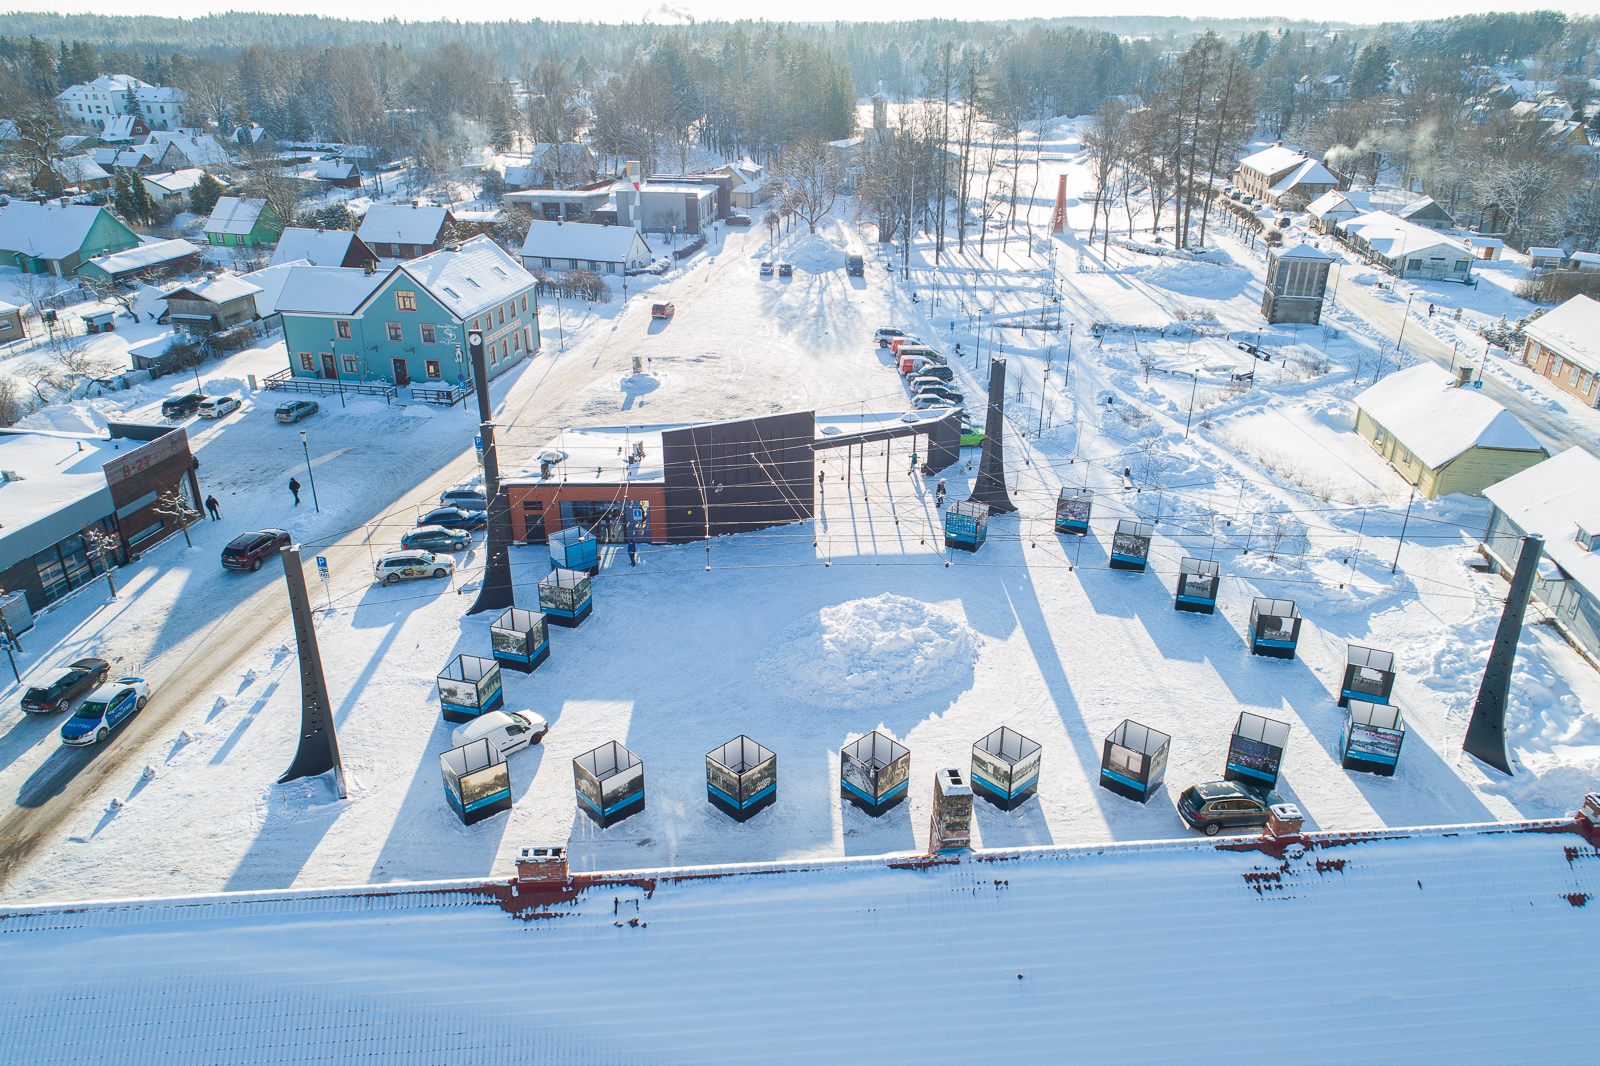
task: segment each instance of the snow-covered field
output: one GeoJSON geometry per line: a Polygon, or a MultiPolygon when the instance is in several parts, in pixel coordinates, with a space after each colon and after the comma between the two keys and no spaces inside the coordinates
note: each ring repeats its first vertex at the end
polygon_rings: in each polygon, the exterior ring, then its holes
{"type": "MultiPolygon", "coordinates": [[[[575,868],[606,869],[906,851],[925,844],[931,772],[968,765],[973,741],[1004,724],[1045,745],[1039,798],[1008,814],[979,803],[975,835],[988,847],[1182,836],[1172,799],[1189,782],[1220,776],[1229,732],[1242,710],[1291,724],[1281,791],[1326,830],[1558,815],[1600,783],[1600,678],[1552,629],[1529,624],[1519,652],[1512,724],[1519,773],[1507,780],[1460,754],[1460,744],[1506,584],[1468,568],[1488,505],[1459,497],[1410,503],[1404,483],[1348,431],[1357,367],[1369,381],[1380,347],[1372,329],[1340,308],[1322,329],[1260,328],[1261,259],[1223,229],[1202,261],[1159,257],[1087,240],[1089,207],[1071,206],[1068,233],[1048,238],[1049,200],[1041,191],[1009,237],[991,231],[983,253],[915,242],[909,284],[890,279],[899,251],[875,253],[864,280],[844,277],[840,222],[769,245],[763,226],[733,233],[623,305],[544,311],[544,354],[496,382],[506,450],[532,456],[559,427],[737,417],[774,410],[895,411],[907,404],[904,386],[869,340],[873,326],[908,323],[948,351],[969,400],[985,393],[974,353],[1008,359],[1008,477],[1019,514],[994,520],[977,555],[944,552],[931,480],[908,476],[910,443],[875,452],[847,476],[843,456],[825,458],[825,505],[815,522],[712,542],[644,550],[637,568],[612,555],[595,584],[595,616],[575,631],[553,630],[551,660],[531,675],[505,674],[507,708],[536,710],[553,724],[543,745],[511,758],[515,810],[466,829],[446,808],[436,757],[450,745],[433,678],[458,653],[487,655],[489,616],[466,617],[478,559],[474,548],[452,580],[381,588],[367,582],[369,551],[392,544],[430,493],[472,474],[468,415],[357,403],[308,421],[324,518],[293,510],[282,483],[305,467],[292,429],[271,425],[266,398],[199,434],[203,471],[221,485],[225,522],[198,529],[194,550],[169,542],[138,565],[118,602],[91,588],[44,618],[28,645],[30,669],[109,650],[143,663],[210,624],[249,593],[262,608],[282,598],[271,576],[218,574],[215,553],[240,528],[283,523],[335,565],[318,623],[351,794],[337,802],[319,781],[275,786],[298,738],[298,680],[289,631],[281,624],[153,731],[4,889],[8,899],[196,891],[507,873],[518,847],[570,839],[575,868]],[[1337,690],[1347,641],[1396,652],[1409,736],[1393,779],[1341,770],[1337,690]],[[740,826],[705,802],[704,753],[743,732],[779,755],[778,804],[740,826]],[[912,749],[911,801],[875,820],[838,800],[838,749],[875,728],[912,749]],[[647,811],[602,832],[576,809],[570,759],[610,739],[645,760],[647,811]],[[1126,717],[1173,735],[1166,787],[1143,807],[1097,787],[1102,738],[1126,717]],[[1306,620],[1296,660],[1254,658],[1243,640],[1254,595],[1294,599],[1306,620]],[[1219,561],[1224,577],[1217,616],[1174,612],[1173,575],[1185,555],[1219,561]],[[1151,574],[1110,571],[1106,546],[1118,517],[1156,522],[1151,574]],[[1083,541],[1053,533],[1054,500],[1062,486],[1095,491],[1094,535],[1083,541]],[[757,279],[763,257],[795,263],[793,279],[757,279]],[[1271,364],[1243,357],[1228,334],[1266,346],[1271,364]],[[675,301],[675,319],[652,324],[648,299],[675,301]]],[[[13,685],[0,691],[0,793],[40,802],[62,768],[49,723],[20,718],[13,685]]],[[[1090,178],[1076,163],[1042,162],[1038,188],[1087,192],[1090,178]]],[[[542,547],[512,551],[520,599],[548,566],[542,547]]],[[[1045,154],[1074,159],[1076,123],[1051,131],[1045,154]]],[[[214,373],[239,380],[244,360],[281,361],[281,348],[235,357],[214,373]]],[[[49,425],[94,424],[94,414],[47,409],[49,425]]],[[[943,474],[953,499],[967,493],[966,463],[943,474]]]]}

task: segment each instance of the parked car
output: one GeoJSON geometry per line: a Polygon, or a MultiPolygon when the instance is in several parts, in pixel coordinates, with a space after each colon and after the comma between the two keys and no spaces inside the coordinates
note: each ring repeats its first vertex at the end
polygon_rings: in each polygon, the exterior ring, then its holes
{"type": "Polygon", "coordinates": [[[468,510],[487,510],[486,498],[482,490],[468,487],[452,489],[442,493],[439,499],[439,507],[452,506],[468,510]]]}
{"type": "Polygon", "coordinates": [[[388,586],[403,580],[432,577],[436,578],[449,576],[454,570],[454,561],[447,556],[440,556],[428,551],[408,549],[386,553],[378,558],[375,564],[375,579],[388,586]]]}
{"type": "Polygon", "coordinates": [[[888,347],[893,339],[907,335],[904,330],[894,327],[881,327],[876,330],[875,339],[879,347],[888,347]]]}
{"type": "Polygon", "coordinates": [[[72,663],[45,684],[28,687],[21,700],[21,710],[32,713],[53,713],[66,709],[74,698],[103,684],[109,673],[109,662],[98,658],[83,658],[72,663]]]}
{"type": "Polygon", "coordinates": [[[771,277],[773,274],[773,263],[770,261],[761,261],[759,271],[761,277],[771,277]]]}
{"type": "Polygon", "coordinates": [[[901,349],[908,345],[922,345],[922,341],[920,337],[908,333],[904,333],[897,337],[890,339],[889,346],[894,353],[899,354],[901,349]]]}
{"type": "Polygon", "coordinates": [[[864,257],[860,254],[851,254],[847,256],[847,276],[864,276],[864,257]]]}
{"type": "Polygon", "coordinates": [[[258,571],[268,557],[276,554],[280,548],[290,543],[291,538],[288,531],[281,529],[264,529],[243,534],[237,537],[224,548],[221,554],[221,564],[225,569],[258,571]]]}
{"type": "Polygon", "coordinates": [[[456,748],[478,740],[487,739],[506,757],[541,741],[550,728],[543,717],[530,710],[508,712],[496,710],[481,715],[453,730],[452,743],[456,748]]]}
{"type": "Polygon", "coordinates": [[[180,396],[171,398],[162,402],[161,409],[162,418],[173,420],[194,413],[206,398],[202,393],[194,392],[180,396]]]}
{"type": "Polygon", "coordinates": [[[75,712],[61,727],[60,736],[64,745],[81,746],[102,742],[108,738],[112,729],[146,705],[150,691],[148,683],[144,679],[132,676],[119,678],[114,682],[98,687],[80,704],[75,712]]]}
{"type": "Polygon", "coordinates": [[[464,550],[470,543],[470,536],[465,531],[436,525],[422,527],[408,532],[401,537],[402,548],[425,550],[431,552],[464,550]]]}
{"type": "Polygon", "coordinates": [[[418,519],[417,526],[435,525],[460,530],[474,530],[485,526],[487,522],[486,510],[470,510],[455,506],[446,506],[432,510],[418,519]]]}
{"type": "Polygon", "coordinates": [[[962,423],[962,429],[959,443],[961,447],[972,447],[981,446],[986,438],[986,433],[984,429],[977,426],[968,418],[964,417],[962,423]]]}
{"type": "Polygon", "coordinates": [[[923,392],[913,397],[912,402],[913,409],[924,410],[935,408],[960,407],[964,404],[964,399],[958,395],[953,397],[941,393],[923,392]]]}
{"type": "Polygon", "coordinates": [[[741,226],[746,227],[752,225],[752,220],[750,216],[743,214],[730,214],[726,220],[727,225],[731,227],[736,226],[741,226]]]}
{"type": "Polygon", "coordinates": [[[949,366],[930,362],[921,367],[917,372],[917,377],[929,377],[948,382],[953,381],[954,371],[949,366]]]}
{"type": "Polygon", "coordinates": [[[1181,792],[1177,805],[1178,812],[1185,824],[1210,836],[1226,828],[1243,828],[1266,825],[1270,807],[1284,802],[1283,798],[1274,791],[1234,781],[1213,781],[1193,785],[1181,792]]]}
{"type": "Polygon", "coordinates": [[[275,411],[274,416],[276,421],[286,424],[292,424],[317,413],[320,407],[315,401],[305,400],[292,400],[279,405],[275,411]]]}
{"type": "Polygon", "coordinates": [[[675,305],[669,302],[653,303],[651,311],[652,319],[667,319],[672,317],[675,313],[675,305]]]}
{"type": "Polygon", "coordinates": [[[964,394],[959,391],[942,383],[919,386],[913,393],[914,398],[931,397],[942,400],[948,405],[953,406],[964,405],[964,394]]]}
{"type": "Polygon", "coordinates": [[[787,262],[779,263],[778,270],[778,277],[791,277],[793,274],[793,265],[787,262]]]}
{"type": "Polygon", "coordinates": [[[911,373],[924,363],[931,363],[937,365],[949,365],[944,355],[936,350],[924,345],[916,345],[902,345],[899,355],[902,373],[911,373]]]}
{"type": "Polygon", "coordinates": [[[221,397],[207,398],[200,403],[197,410],[199,417],[209,419],[215,419],[223,417],[239,409],[242,404],[238,398],[230,395],[221,397]]]}

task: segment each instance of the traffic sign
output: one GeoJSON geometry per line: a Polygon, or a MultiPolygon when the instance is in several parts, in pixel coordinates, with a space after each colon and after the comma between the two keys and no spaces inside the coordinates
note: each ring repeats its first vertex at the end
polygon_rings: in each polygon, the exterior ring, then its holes
{"type": "Polygon", "coordinates": [[[484,447],[482,435],[476,435],[474,439],[477,459],[478,464],[481,466],[484,461],[484,447]]]}
{"type": "Polygon", "coordinates": [[[330,572],[326,557],[320,556],[316,556],[316,563],[321,580],[326,584],[330,579],[330,572]]]}

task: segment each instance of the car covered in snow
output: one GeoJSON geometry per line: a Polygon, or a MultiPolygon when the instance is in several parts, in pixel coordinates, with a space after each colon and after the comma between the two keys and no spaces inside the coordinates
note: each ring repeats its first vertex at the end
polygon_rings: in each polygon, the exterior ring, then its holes
{"type": "Polygon", "coordinates": [[[1213,781],[1192,785],[1181,793],[1177,802],[1178,813],[1186,825],[1209,836],[1215,835],[1224,829],[1259,827],[1267,823],[1271,806],[1284,803],[1283,798],[1275,791],[1235,781],[1213,781]]]}
{"type": "Polygon", "coordinates": [[[289,532],[282,529],[270,528],[241,534],[226,545],[221,554],[221,564],[225,569],[258,571],[268,557],[275,555],[280,548],[290,543],[291,538],[289,532]]]}
{"type": "Polygon", "coordinates": [[[417,549],[407,549],[386,553],[379,557],[375,564],[375,579],[386,585],[394,584],[404,580],[432,577],[446,577],[453,573],[454,561],[448,557],[417,549]]]}
{"type": "Polygon", "coordinates": [[[169,420],[174,420],[195,412],[207,397],[197,391],[162,401],[161,416],[169,420]]]}
{"type": "Polygon", "coordinates": [[[286,424],[292,424],[317,413],[320,409],[318,404],[314,401],[306,400],[293,400],[279,405],[274,412],[275,421],[286,424]]]}
{"type": "Polygon", "coordinates": [[[74,714],[61,726],[60,735],[63,744],[78,746],[94,744],[106,740],[114,728],[146,705],[150,691],[148,683],[142,678],[129,676],[119,678],[94,690],[78,707],[74,714]]]}
{"type": "Polygon", "coordinates": [[[460,487],[443,492],[439,498],[439,507],[455,506],[466,510],[486,510],[487,504],[486,498],[482,489],[471,487],[460,487]]]}
{"type": "Polygon", "coordinates": [[[454,506],[444,506],[431,510],[417,519],[417,526],[435,525],[458,530],[473,530],[484,527],[487,523],[487,511],[454,506]]]}
{"type": "Polygon", "coordinates": [[[470,543],[470,534],[463,530],[434,525],[421,527],[408,532],[401,537],[402,548],[426,550],[430,552],[453,551],[463,551],[470,543]]]}
{"type": "Polygon", "coordinates": [[[104,683],[109,673],[109,662],[98,658],[83,658],[72,663],[43,684],[29,686],[20,701],[21,709],[31,713],[53,713],[66,709],[74,698],[104,683]]]}
{"type": "Polygon", "coordinates": [[[504,757],[541,742],[550,727],[544,718],[531,710],[508,712],[496,710],[485,713],[453,730],[452,743],[454,747],[460,747],[478,740],[488,739],[504,757]]]}
{"type": "Polygon", "coordinates": [[[241,407],[241,402],[238,397],[230,395],[226,396],[207,398],[200,403],[197,410],[199,417],[206,419],[216,419],[224,417],[241,407]]]}

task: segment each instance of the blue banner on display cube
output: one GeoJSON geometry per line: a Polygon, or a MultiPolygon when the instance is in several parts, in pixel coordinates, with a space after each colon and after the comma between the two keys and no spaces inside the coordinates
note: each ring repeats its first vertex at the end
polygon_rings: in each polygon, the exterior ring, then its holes
{"type": "Polygon", "coordinates": [[[1339,706],[1346,707],[1352,699],[1377,704],[1389,703],[1396,674],[1393,653],[1354,645],[1347,645],[1347,661],[1338,702],[1339,706]]]}
{"type": "Polygon", "coordinates": [[[1159,788],[1164,778],[1170,747],[1170,736],[1130,720],[1124,720],[1103,742],[1102,761],[1099,784],[1120,796],[1142,803],[1159,788]]]}
{"type": "Polygon", "coordinates": [[[1302,621],[1294,601],[1257,597],[1252,604],[1250,623],[1252,654],[1289,659],[1294,658],[1302,621]]]}
{"type": "Polygon", "coordinates": [[[1290,730],[1289,724],[1244,712],[1240,714],[1230,740],[1224,775],[1225,779],[1271,788],[1276,786],[1283,756],[1290,730]]]}
{"type": "Polygon", "coordinates": [[[548,535],[548,547],[551,568],[586,572],[592,575],[598,574],[598,541],[591,532],[579,526],[572,526],[548,535]]]}
{"type": "Polygon", "coordinates": [[[946,509],[944,524],[944,542],[946,547],[975,552],[983,544],[986,537],[986,526],[989,509],[987,504],[969,500],[956,502],[946,509]]]}
{"type": "Polygon", "coordinates": [[[540,607],[550,624],[568,628],[578,627],[592,612],[591,577],[586,572],[555,568],[540,580],[538,590],[540,607]]]}
{"type": "Polygon", "coordinates": [[[908,789],[910,750],[877,730],[842,748],[840,756],[841,796],[876,818],[907,798],[908,789]]]}
{"type": "Polygon", "coordinates": [[[1059,490],[1054,526],[1056,533],[1084,536],[1088,534],[1092,506],[1093,494],[1086,490],[1072,490],[1064,487],[1059,490]]]}
{"type": "Polygon", "coordinates": [[[1220,566],[1215,562],[1185,557],[1180,564],[1175,596],[1175,609],[1183,612],[1214,614],[1220,579],[1220,566]]]}
{"type": "Polygon", "coordinates": [[[490,626],[492,657],[504,667],[526,673],[530,672],[547,659],[549,654],[548,624],[543,613],[511,607],[490,626]]]}
{"type": "Polygon", "coordinates": [[[1110,568],[1141,573],[1146,571],[1153,532],[1153,525],[1129,519],[1123,519],[1118,521],[1112,540],[1110,559],[1110,568]]]}
{"type": "Polygon", "coordinates": [[[1015,731],[1003,726],[978,740],[972,747],[970,781],[975,793],[994,805],[1006,810],[1014,809],[1036,793],[1040,774],[1042,745],[1015,731]]]}
{"type": "Polygon", "coordinates": [[[1353,698],[1348,703],[1341,739],[1342,768],[1392,777],[1395,772],[1406,732],[1400,708],[1393,703],[1379,704],[1353,698]]]}
{"type": "Polygon", "coordinates": [[[706,754],[708,801],[738,821],[744,821],[776,801],[776,758],[773,752],[742,735],[706,754]]]}
{"type": "Polygon", "coordinates": [[[642,761],[619,742],[612,741],[575,758],[573,762],[576,793],[580,808],[603,829],[645,809],[645,787],[642,761]]]}
{"type": "Polygon", "coordinates": [[[512,809],[513,801],[508,764],[498,747],[485,738],[439,755],[447,802],[464,824],[471,825],[501,811],[512,809]]]}
{"type": "Polygon", "coordinates": [[[461,654],[436,678],[444,719],[454,722],[467,722],[482,714],[500,707],[503,702],[500,666],[495,660],[461,654]]]}

